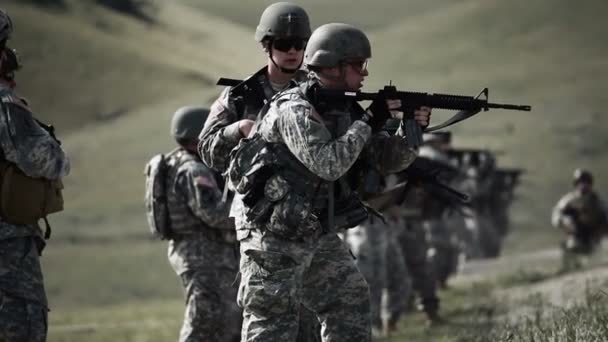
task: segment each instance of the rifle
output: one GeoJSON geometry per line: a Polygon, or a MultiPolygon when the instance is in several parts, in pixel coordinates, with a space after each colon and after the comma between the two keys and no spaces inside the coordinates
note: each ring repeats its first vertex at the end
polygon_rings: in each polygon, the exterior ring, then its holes
{"type": "Polygon", "coordinates": [[[356,101],[360,101],[382,99],[397,99],[401,100],[402,104],[401,110],[404,114],[402,121],[404,125],[407,142],[409,147],[416,147],[422,144],[422,134],[423,128],[414,120],[414,111],[423,106],[434,108],[450,110],[459,110],[459,112],[441,124],[431,127],[425,128],[425,131],[430,132],[444,128],[471,117],[482,111],[487,111],[490,109],[500,109],[524,111],[530,111],[532,106],[526,105],[522,105],[489,103],[488,98],[489,92],[488,88],[484,88],[477,97],[447,94],[437,94],[418,92],[402,91],[398,91],[395,86],[389,84],[377,92],[372,93],[356,91],[356,92],[322,88],[315,88],[314,95],[317,99],[328,99],[337,98],[352,99],[356,101]]]}
{"type": "Polygon", "coordinates": [[[442,179],[453,179],[460,171],[446,164],[422,157],[418,157],[408,168],[396,174],[401,180],[398,184],[391,188],[375,194],[370,195],[366,202],[376,209],[383,210],[392,205],[399,205],[403,203],[408,193],[415,186],[422,186],[434,199],[451,207],[460,207],[468,204],[470,199],[468,194],[462,193],[443,183],[442,179]]]}
{"type": "Polygon", "coordinates": [[[414,161],[408,168],[396,174],[406,178],[409,184],[414,185],[418,184],[431,194],[430,195],[440,201],[451,205],[458,204],[460,205],[469,203],[470,199],[469,195],[461,192],[443,183],[442,179],[453,179],[461,172],[447,164],[422,157],[418,157],[414,161]]]}

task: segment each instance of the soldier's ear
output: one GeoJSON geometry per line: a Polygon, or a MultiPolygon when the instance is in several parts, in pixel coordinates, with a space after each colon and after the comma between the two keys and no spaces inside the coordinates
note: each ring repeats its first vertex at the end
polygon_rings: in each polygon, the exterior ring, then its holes
{"type": "Polygon", "coordinates": [[[267,38],[265,41],[264,39],[261,43],[262,48],[265,53],[269,53],[270,52],[271,44],[269,40],[267,38]]]}

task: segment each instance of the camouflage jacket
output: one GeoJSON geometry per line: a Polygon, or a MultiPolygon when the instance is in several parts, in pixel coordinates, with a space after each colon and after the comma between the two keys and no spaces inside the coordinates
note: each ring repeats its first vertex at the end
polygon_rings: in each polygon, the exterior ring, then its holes
{"type": "MultiPolygon", "coordinates": [[[[219,172],[225,172],[228,165],[230,152],[243,137],[240,132],[237,121],[244,119],[256,120],[258,114],[266,102],[269,102],[275,93],[267,76],[266,67],[264,67],[246,80],[257,86],[257,91],[242,92],[234,87],[228,87],[222,91],[220,96],[211,107],[209,116],[199,137],[198,152],[206,165],[219,172]]],[[[306,74],[302,71],[298,71],[294,77],[294,82],[289,86],[293,86],[298,82],[306,79],[306,74]]]]}
{"type": "MultiPolygon", "coordinates": [[[[35,121],[31,110],[25,102],[9,87],[0,83],[0,96],[2,104],[0,112],[0,147],[4,159],[13,163],[28,176],[36,178],[58,179],[67,175],[70,170],[70,165],[65,153],[57,141],[35,121]]],[[[28,236],[41,236],[40,228],[36,225],[15,225],[4,222],[0,219],[0,240],[28,236]]]]}
{"type": "MultiPolygon", "coordinates": [[[[28,105],[9,87],[0,82],[0,144],[2,157],[6,160],[13,163],[25,174],[31,177],[41,177],[49,179],[56,179],[66,176],[70,169],[68,159],[57,141],[35,121],[28,105]]],[[[43,284],[43,279],[38,255],[44,243],[41,230],[37,224],[25,225],[17,225],[4,222],[0,217],[0,291],[15,297],[21,298],[47,306],[47,300],[43,284]]]]}
{"type": "Polygon", "coordinates": [[[569,221],[577,225],[582,225],[596,229],[608,229],[608,219],[605,204],[595,192],[582,193],[575,190],[563,196],[554,208],[552,214],[551,220],[553,225],[557,228],[568,228],[569,221]]]}
{"type": "Polygon", "coordinates": [[[221,200],[223,194],[216,181],[214,172],[204,165],[195,154],[182,150],[171,157],[168,162],[170,169],[168,174],[167,201],[172,230],[176,235],[170,243],[169,252],[170,261],[178,273],[194,268],[198,265],[202,255],[201,244],[205,242],[232,246],[234,242],[234,226],[232,220],[228,216],[229,207],[221,200]]]}
{"type": "MultiPolygon", "coordinates": [[[[371,127],[362,121],[354,120],[361,109],[354,103],[342,112],[333,109],[321,116],[306,95],[308,87],[313,83],[302,83],[301,85],[283,92],[274,99],[267,113],[258,126],[257,132],[265,141],[274,145],[284,146],[304,168],[325,183],[340,180],[358,160],[384,174],[400,171],[406,168],[416,157],[417,151],[408,147],[403,136],[403,130],[399,129],[396,135],[390,136],[385,132],[372,135],[371,127]],[[342,133],[328,127],[342,127],[342,133]],[[329,117],[338,118],[339,122],[330,122],[329,117]]],[[[311,208],[297,204],[293,209],[293,213],[281,215],[287,219],[270,219],[270,225],[281,224],[296,226],[300,228],[315,225],[315,215],[309,215],[311,208]]],[[[279,210],[289,210],[290,203],[301,203],[298,199],[292,198],[299,195],[297,189],[303,187],[287,179],[287,186],[296,192],[283,189],[275,192],[288,194],[275,207],[273,215],[279,210]]],[[[266,190],[276,188],[273,182],[266,184],[266,190]]],[[[257,226],[251,222],[247,222],[243,227],[252,228],[257,226]]],[[[309,192],[324,191],[314,187],[308,187],[309,192]]],[[[275,229],[281,231],[289,230],[289,227],[275,229]]],[[[275,183],[285,184],[284,180],[275,183]]]]}

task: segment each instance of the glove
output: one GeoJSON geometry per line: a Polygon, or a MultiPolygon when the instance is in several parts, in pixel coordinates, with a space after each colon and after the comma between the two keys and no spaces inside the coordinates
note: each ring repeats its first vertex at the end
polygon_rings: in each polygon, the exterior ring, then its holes
{"type": "Polygon", "coordinates": [[[371,102],[370,106],[366,109],[371,112],[373,116],[368,116],[366,123],[371,126],[373,132],[379,131],[385,126],[386,122],[391,116],[390,112],[387,105],[385,97],[380,96],[371,102]]]}

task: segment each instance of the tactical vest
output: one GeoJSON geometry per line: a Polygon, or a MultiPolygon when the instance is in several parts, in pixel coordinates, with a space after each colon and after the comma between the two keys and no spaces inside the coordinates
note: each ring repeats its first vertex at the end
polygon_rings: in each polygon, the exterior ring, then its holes
{"type": "MultiPolygon", "coordinates": [[[[327,182],[311,172],[292,154],[284,144],[267,142],[257,132],[253,137],[241,140],[239,144],[231,153],[231,162],[227,174],[232,187],[239,193],[244,195],[243,200],[248,220],[264,226],[268,230],[287,239],[297,239],[323,231],[330,231],[353,227],[368,218],[367,209],[351,189],[347,175],[335,182],[327,182]]],[[[324,118],[329,120],[328,127],[335,137],[343,134],[350,124],[350,112],[343,112],[322,110],[320,114],[327,114],[324,118]],[[345,115],[349,115],[348,120],[344,120],[345,115]],[[339,127],[345,130],[340,133],[339,127]]],[[[281,101],[282,96],[290,96],[297,91],[304,99],[311,84],[305,83],[285,94],[276,95],[273,101],[281,101]]]]}

